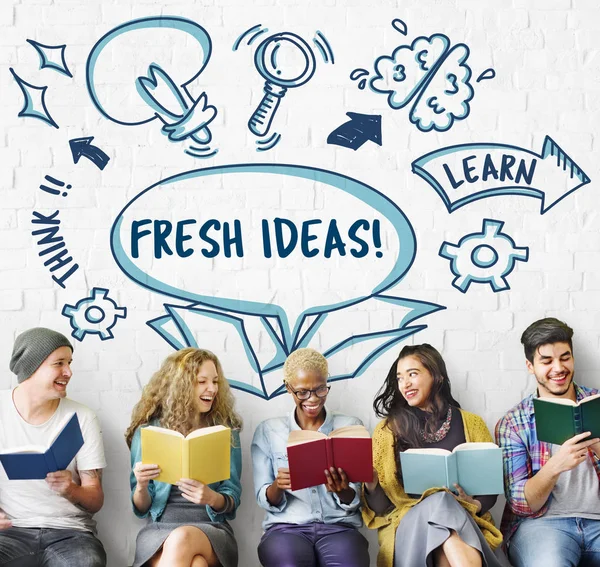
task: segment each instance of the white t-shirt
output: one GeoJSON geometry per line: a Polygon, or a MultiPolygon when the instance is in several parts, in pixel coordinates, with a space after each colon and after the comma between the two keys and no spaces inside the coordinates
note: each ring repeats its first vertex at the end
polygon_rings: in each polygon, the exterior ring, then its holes
{"type": "MultiPolygon", "coordinates": [[[[12,390],[0,391],[0,452],[28,445],[36,445],[47,446],[49,441],[57,434],[66,415],[72,412],[77,413],[84,441],[83,446],[66,469],[72,472],[74,482],[80,484],[79,470],[87,470],[102,469],[106,467],[100,425],[94,413],[85,406],[66,398],[61,399],[58,408],[49,420],[39,425],[32,425],[23,420],[15,408],[12,398],[12,390]]],[[[5,472],[0,463],[0,508],[9,516],[14,527],[74,529],[96,532],[96,523],[89,512],[73,504],[66,499],[50,489],[45,480],[8,480],[5,472]]]]}

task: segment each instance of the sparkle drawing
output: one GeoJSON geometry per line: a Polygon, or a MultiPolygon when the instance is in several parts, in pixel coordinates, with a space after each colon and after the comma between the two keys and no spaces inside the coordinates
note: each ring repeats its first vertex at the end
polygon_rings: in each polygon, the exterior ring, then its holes
{"type": "Polygon", "coordinates": [[[73,77],[66,63],[65,55],[66,45],[52,46],[45,45],[30,39],[25,40],[36,50],[40,58],[40,70],[45,69],[52,69],[71,78],[73,77]]]}
{"type": "Polygon", "coordinates": [[[529,247],[516,247],[514,240],[502,231],[505,222],[491,219],[484,219],[481,232],[471,233],[462,237],[456,245],[445,241],[440,248],[439,255],[444,258],[450,260],[450,266],[452,273],[456,276],[452,283],[453,287],[465,294],[471,283],[489,283],[494,292],[509,290],[510,286],[506,278],[514,269],[516,261],[527,262],[529,257],[529,247]]]}
{"type": "Polygon", "coordinates": [[[208,63],[212,52],[212,41],[206,30],[191,20],[176,17],[160,16],[130,21],[115,28],[103,36],[92,49],[87,60],[87,85],[90,96],[97,109],[109,120],[125,126],[136,126],[156,120],[162,123],[161,132],[173,143],[187,142],[185,153],[199,159],[204,159],[214,156],[218,150],[211,148],[212,135],[209,126],[217,115],[217,108],[209,102],[207,92],[202,92],[197,96],[191,92],[190,84],[198,79],[208,63]],[[175,45],[185,50],[186,56],[167,71],[167,63],[150,58],[164,59],[164,54],[157,50],[162,40],[170,51],[175,45]],[[122,85],[112,83],[110,67],[115,53],[119,54],[120,69],[130,78],[130,86],[124,89],[122,85]],[[131,44],[139,40],[141,50],[148,53],[148,60],[145,66],[135,54],[130,54],[131,44]],[[115,103],[116,92],[128,97],[129,104],[115,103]],[[155,51],[148,49],[147,41],[151,41],[155,51]],[[130,60],[122,62],[127,54],[130,60]]]}
{"type": "MultiPolygon", "coordinates": [[[[468,63],[470,52],[468,46],[462,43],[451,47],[451,40],[444,34],[438,33],[429,37],[419,36],[409,44],[397,46],[390,55],[382,55],[376,58],[373,67],[373,75],[368,77],[370,71],[360,68],[353,70],[350,77],[353,81],[358,80],[358,88],[363,91],[367,84],[372,92],[385,95],[391,109],[399,109],[410,106],[409,119],[421,132],[435,131],[442,132],[449,130],[458,121],[466,119],[470,113],[470,103],[475,93],[471,83],[472,71],[468,63]]],[[[407,25],[401,20],[395,19],[391,26],[403,35],[407,35],[407,25]]],[[[494,69],[489,69],[480,75],[478,81],[495,77],[494,69]]]]}
{"type": "Polygon", "coordinates": [[[22,109],[17,116],[22,117],[29,117],[38,119],[58,129],[59,127],[50,114],[46,105],[45,97],[48,86],[41,87],[30,84],[19,77],[12,67],[10,71],[22,92],[24,99],[24,104],[22,109]]]}
{"type": "Polygon", "coordinates": [[[112,330],[119,318],[127,318],[127,308],[118,306],[116,302],[108,296],[110,290],[94,287],[89,297],[81,299],[74,305],[65,304],[62,310],[62,315],[69,318],[72,329],[72,336],[79,341],[83,340],[87,334],[97,334],[102,341],[114,338],[112,330]]]}

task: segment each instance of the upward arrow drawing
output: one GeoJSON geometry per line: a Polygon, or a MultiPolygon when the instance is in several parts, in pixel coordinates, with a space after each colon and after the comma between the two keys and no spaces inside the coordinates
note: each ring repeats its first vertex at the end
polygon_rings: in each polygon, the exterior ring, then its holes
{"type": "Polygon", "coordinates": [[[352,149],[356,151],[366,142],[370,140],[380,146],[382,145],[381,126],[381,115],[370,115],[351,112],[346,113],[350,120],[341,125],[329,134],[326,142],[331,145],[336,145],[352,149]]]}
{"type": "Polygon", "coordinates": [[[68,140],[74,162],[76,165],[82,156],[88,159],[101,170],[103,170],[110,159],[108,155],[98,147],[91,144],[94,137],[92,136],[68,140]]]}

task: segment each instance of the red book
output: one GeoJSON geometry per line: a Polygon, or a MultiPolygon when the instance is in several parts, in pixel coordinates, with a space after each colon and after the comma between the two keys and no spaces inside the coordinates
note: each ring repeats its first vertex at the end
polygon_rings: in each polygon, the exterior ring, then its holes
{"type": "Polygon", "coordinates": [[[287,450],[292,490],[298,490],[326,483],[325,469],[332,467],[343,469],[350,482],[372,482],[373,465],[372,460],[372,441],[366,428],[361,425],[341,427],[333,431],[327,436],[321,432],[305,430],[295,430],[290,433],[287,445],[287,450]]]}

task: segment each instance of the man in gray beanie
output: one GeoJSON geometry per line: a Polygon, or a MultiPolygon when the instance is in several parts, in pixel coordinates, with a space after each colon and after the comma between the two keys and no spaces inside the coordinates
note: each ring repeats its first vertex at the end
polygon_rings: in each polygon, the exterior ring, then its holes
{"type": "Polygon", "coordinates": [[[85,443],[65,470],[49,473],[44,480],[9,480],[4,470],[0,465],[0,565],[39,566],[56,567],[66,565],[82,567],[106,567],[106,556],[103,546],[96,536],[96,524],[92,517],[103,505],[102,470],[106,465],[99,422],[90,409],[66,397],[67,386],[72,376],[71,367],[73,346],[67,337],[50,329],[38,327],[23,332],[16,338],[9,368],[17,376],[18,386],[13,390],[0,391],[0,452],[17,451],[26,445],[49,446],[71,415],[76,412],[85,443]]]}

